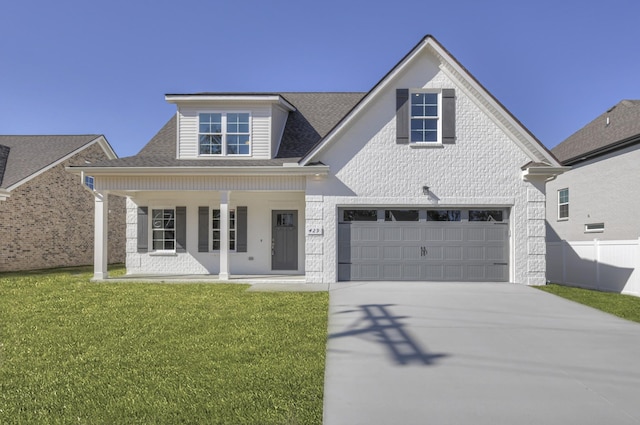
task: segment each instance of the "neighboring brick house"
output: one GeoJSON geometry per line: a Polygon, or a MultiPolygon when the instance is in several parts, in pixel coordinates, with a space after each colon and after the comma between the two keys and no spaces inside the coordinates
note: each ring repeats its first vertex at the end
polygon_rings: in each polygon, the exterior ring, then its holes
{"type": "MultiPolygon", "coordinates": [[[[127,274],[212,274],[223,280],[238,275],[292,274],[309,283],[363,280],[506,281],[530,285],[545,284],[545,181],[564,171],[552,154],[514,117],[434,38],[427,35],[367,93],[205,93],[165,95],[168,102],[177,105],[177,112],[137,156],[70,168],[72,172],[93,174],[97,192],[127,197],[127,274]]],[[[103,218],[108,207],[96,197],[96,249],[108,228],[103,218]]],[[[96,254],[94,279],[108,278],[105,259],[96,254]]]]}
{"type": "MultiPolygon", "coordinates": [[[[94,195],[91,189],[82,184],[82,180],[66,171],[66,166],[79,165],[118,158],[104,137],[99,135],[72,135],[0,136],[0,272],[93,264],[94,258],[94,195]]],[[[113,197],[109,213],[109,263],[124,263],[125,241],[124,199],[113,197]]]]}

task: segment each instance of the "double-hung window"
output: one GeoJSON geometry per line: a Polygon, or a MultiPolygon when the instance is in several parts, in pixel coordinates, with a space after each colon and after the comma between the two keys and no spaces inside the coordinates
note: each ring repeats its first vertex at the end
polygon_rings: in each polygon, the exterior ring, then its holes
{"type": "Polygon", "coordinates": [[[199,145],[199,155],[204,156],[215,155],[226,156],[243,155],[248,156],[251,152],[250,114],[245,112],[216,112],[212,113],[199,113],[199,131],[198,135],[199,145]]]}
{"type": "Polygon", "coordinates": [[[558,220],[564,220],[569,218],[569,188],[565,188],[558,191],[558,220]]]}
{"type": "MultiPolygon", "coordinates": [[[[219,208],[212,211],[212,249],[215,251],[220,250],[221,246],[221,217],[219,208]]],[[[233,210],[229,210],[229,250],[233,251],[236,250],[236,217],[235,210],[231,209],[233,210]]]]}
{"type": "Polygon", "coordinates": [[[175,213],[175,209],[152,209],[152,244],[153,250],[174,250],[176,246],[176,236],[175,213]]]}
{"type": "Polygon", "coordinates": [[[410,143],[437,143],[441,142],[440,133],[440,119],[441,115],[440,100],[439,92],[418,91],[410,93],[410,143]]]}

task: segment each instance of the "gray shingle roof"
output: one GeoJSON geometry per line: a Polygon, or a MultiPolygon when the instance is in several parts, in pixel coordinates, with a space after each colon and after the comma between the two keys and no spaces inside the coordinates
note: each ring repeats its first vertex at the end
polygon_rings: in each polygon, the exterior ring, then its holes
{"type": "Polygon", "coordinates": [[[602,114],[558,145],[551,152],[564,164],[572,163],[582,158],[617,146],[621,143],[640,136],[640,100],[623,100],[602,114]]]}
{"type": "Polygon", "coordinates": [[[180,160],[176,159],[177,121],[176,115],[172,116],[154,137],[134,156],[87,164],[90,167],[189,167],[206,166],[210,167],[245,166],[279,166],[286,162],[296,162],[310,150],[318,142],[362,99],[365,93],[334,93],[326,92],[294,93],[289,92],[277,94],[296,107],[296,111],[290,112],[285,127],[280,147],[275,159],[268,160],[232,159],[180,160]]]}
{"type": "Polygon", "coordinates": [[[7,188],[54,163],[71,153],[95,140],[99,135],[0,135],[0,144],[8,148],[8,155],[5,161],[4,173],[0,183],[0,188],[7,188]]]}

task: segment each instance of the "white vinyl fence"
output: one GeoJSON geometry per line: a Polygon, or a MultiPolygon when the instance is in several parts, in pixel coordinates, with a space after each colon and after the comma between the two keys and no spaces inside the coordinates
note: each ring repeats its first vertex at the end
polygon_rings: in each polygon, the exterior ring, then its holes
{"type": "Polygon", "coordinates": [[[592,289],[640,296],[640,239],[635,240],[601,241],[596,239],[592,241],[566,242],[548,242],[546,258],[547,264],[547,278],[549,282],[592,289]]]}

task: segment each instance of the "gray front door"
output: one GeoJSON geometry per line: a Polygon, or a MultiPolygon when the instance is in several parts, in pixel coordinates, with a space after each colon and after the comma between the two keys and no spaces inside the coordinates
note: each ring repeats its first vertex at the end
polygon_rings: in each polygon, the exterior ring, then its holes
{"type": "Polygon", "coordinates": [[[272,270],[298,270],[298,238],[297,211],[293,210],[272,210],[272,270]]]}

